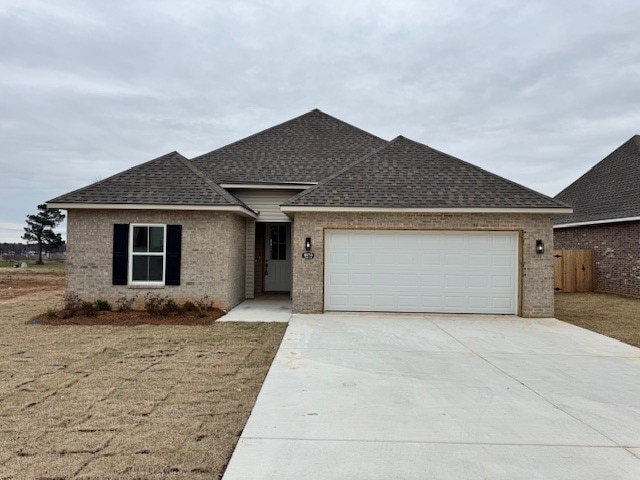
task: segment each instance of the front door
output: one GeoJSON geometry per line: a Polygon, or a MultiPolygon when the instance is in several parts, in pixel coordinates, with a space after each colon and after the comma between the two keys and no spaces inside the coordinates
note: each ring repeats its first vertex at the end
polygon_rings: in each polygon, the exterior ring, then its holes
{"type": "Polygon", "coordinates": [[[268,223],[266,226],[265,238],[266,242],[265,247],[265,277],[264,290],[267,292],[289,292],[291,289],[292,264],[291,263],[291,223],[268,223]]]}

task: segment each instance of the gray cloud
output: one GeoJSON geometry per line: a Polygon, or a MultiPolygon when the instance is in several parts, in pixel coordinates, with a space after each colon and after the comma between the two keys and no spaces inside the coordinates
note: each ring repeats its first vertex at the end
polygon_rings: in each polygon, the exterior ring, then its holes
{"type": "Polygon", "coordinates": [[[2,2],[0,9],[0,142],[1,146],[0,240],[17,240],[15,228],[41,202],[172,150],[192,157],[317,107],[387,139],[403,134],[548,194],[555,194],[640,129],[640,6],[634,1],[593,2],[433,1],[341,1],[313,2],[283,1],[221,2],[203,1],[55,2],[19,0],[2,2]]]}

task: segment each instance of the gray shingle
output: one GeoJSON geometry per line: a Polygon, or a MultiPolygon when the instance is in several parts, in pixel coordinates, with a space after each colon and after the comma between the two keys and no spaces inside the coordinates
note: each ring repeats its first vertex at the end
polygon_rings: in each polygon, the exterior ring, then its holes
{"type": "Polygon", "coordinates": [[[216,184],[198,169],[187,159],[177,152],[172,152],[145,163],[144,163],[83,188],[52,199],[48,203],[88,203],[111,204],[143,204],[217,206],[244,205],[238,199],[216,184]]]}
{"type": "Polygon", "coordinates": [[[389,144],[286,202],[287,206],[375,207],[390,208],[565,208],[564,204],[456,158],[404,137],[398,137],[389,144]]]}
{"type": "Polygon", "coordinates": [[[555,198],[573,206],[575,212],[571,215],[557,218],[554,223],[559,224],[586,222],[640,216],[640,135],[635,135],[606,157],[586,173],[558,194],[555,198]]]}
{"type": "Polygon", "coordinates": [[[316,109],[308,113],[196,158],[192,160],[195,165],[219,183],[273,183],[296,182],[318,182],[365,155],[369,154],[388,142],[382,139],[324,113],[316,109]]]}

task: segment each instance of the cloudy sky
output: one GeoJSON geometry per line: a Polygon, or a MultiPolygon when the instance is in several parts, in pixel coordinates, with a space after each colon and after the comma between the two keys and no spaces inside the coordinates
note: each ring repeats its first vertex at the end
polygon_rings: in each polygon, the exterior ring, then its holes
{"type": "Polygon", "coordinates": [[[18,241],[26,216],[38,203],[176,149],[190,158],[316,108],[387,139],[401,134],[471,162],[552,196],[634,134],[640,134],[640,4],[637,0],[577,1],[336,0],[195,1],[58,1],[1,0],[0,13],[0,241],[18,241]]]}

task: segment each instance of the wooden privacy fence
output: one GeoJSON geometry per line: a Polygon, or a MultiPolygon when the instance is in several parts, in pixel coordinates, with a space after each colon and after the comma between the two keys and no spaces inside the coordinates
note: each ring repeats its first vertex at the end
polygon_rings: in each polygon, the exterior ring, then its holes
{"type": "Polygon", "coordinates": [[[562,292],[590,292],[594,291],[594,250],[554,250],[554,290],[562,292]]]}

